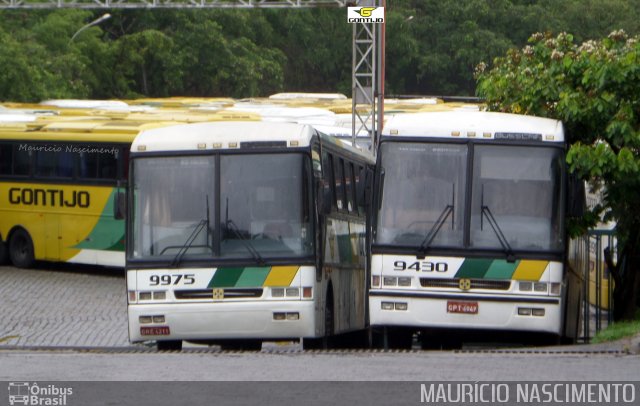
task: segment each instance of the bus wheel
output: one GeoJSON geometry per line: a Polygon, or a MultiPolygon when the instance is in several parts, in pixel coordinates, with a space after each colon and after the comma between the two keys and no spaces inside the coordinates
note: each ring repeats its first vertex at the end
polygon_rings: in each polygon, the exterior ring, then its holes
{"type": "Polygon", "coordinates": [[[19,229],[12,234],[9,243],[9,257],[14,266],[22,268],[28,268],[32,266],[35,260],[34,255],[34,250],[32,241],[28,233],[24,229],[19,229]]]}
{"type": "Polygon", "coordinates": [[[330,288],[326,299],[324,313],[324,320],[325,328],[324,335],[319,338],[303,338],[302,342],[303,350],[319,350],[332,348],[337,339],[334,336],[335,331],[334,324],[334,312],[333,293],[332,288],[330,288]]]}
{"type": "Polygon", "coordinates": [[[0,265],[4,265],[8,263],[8,255],[7,244],[4,242],[0,240],[0,265]]]}
{"type": "Polygon", "coordinates": [[[180,340],[173,340],[169,341],[157,341],[157,347],[158,351],[181,351],[182,349],[182,341],[180,340]]]}

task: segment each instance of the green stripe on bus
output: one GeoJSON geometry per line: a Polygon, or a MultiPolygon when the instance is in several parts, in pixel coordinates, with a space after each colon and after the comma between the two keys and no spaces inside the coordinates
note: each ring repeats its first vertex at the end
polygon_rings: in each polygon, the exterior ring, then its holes
{"type": "Polygon", "coordinates": [[[71,248],[82,249],[88,249],[114,251],[124,251],[124,229],[125,227],[124,220],[117,220],[113,217],[114,209],[113,203],[115,194],[117,190],[114,188],[107,199],[105,206],[97,222],[87,237],[71,248]]]}
{"type": "Polygon", "coordinates": [[[484,276],[484,278],[489,279],[503,279],[507,280],[512,278],[514,272],[518,265],[520,261],[510,263],[505,260],[501,259],[497,259],[492,262],[490,267],[484,276]]]}
{"type": "Polygon", "coordinates": [[[486,272],[487,272],[493,261],[493,259],[465,259],[455,276],[455,278],[473,278],[478,279],[483,278],[486,272]]]}
{"type": "Polygon", "coordinates": [[[231,268],[218,268],[208,285],[208,288],[215,288],[234,287],[241,276],[245,268],[239,267],[233,267],[231,268]]]}
{"type": "Polygon", "coordinates": [[[246,267],[242,273],[235,286],[238,287],[262,287],[270,271],[270,267],[246,267]]]}

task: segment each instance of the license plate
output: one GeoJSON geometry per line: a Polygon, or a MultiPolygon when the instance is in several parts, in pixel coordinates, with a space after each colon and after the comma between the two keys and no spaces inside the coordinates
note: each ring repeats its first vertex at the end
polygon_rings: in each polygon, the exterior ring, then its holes
{"type": "Polygon", "coordinates": [[[170,328],[167,326],[157,326],[155,327],[140,327],[140,331],[141,335],[146,336],[163,336],[170,335],[170,328]]]}
{"type": "Polygon", "coordinates": [[[476,314],[478,313],[478,302],[456,301],[447,301],[447,312],[450,313],[476,314]]]}

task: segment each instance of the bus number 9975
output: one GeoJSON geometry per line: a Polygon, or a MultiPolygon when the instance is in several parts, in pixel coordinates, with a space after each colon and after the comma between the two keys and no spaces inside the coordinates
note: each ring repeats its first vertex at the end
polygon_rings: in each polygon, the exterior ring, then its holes
{"type": "Polygon", "coordinates": [[[156,286],[160,285],[164,286],[171,285],[178,285],[181,281],[185,285],[190,285],[195,283],[195,274],[184,274],[186,275],[178,274],[174,274],[172,275],[166,274],[164,275],[151,275],[149,281],[150,279],[150,286],[156,286]]]}

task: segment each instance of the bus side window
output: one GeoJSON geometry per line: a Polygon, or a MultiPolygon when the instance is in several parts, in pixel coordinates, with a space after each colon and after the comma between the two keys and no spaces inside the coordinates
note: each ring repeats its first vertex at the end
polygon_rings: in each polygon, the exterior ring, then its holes
{"type": "Polygon", "coordinates": [[[0,144],[0,175],[12,175],[12,148],[11,144],[0,144]]]}
{"type": "Polygon", "coordinates": [[[343,171],[343,167],[344,163],[342,157],[334,161],[335,175],[335,192],[336,202],[338,210],[342,210],[346,209],[345,201],[344,182],[343,171]]]}
{"type": "Polygon", "coordinates": [[[322,186],[322,201],[321,208],[323,212],[327,213],[331,211],[331,208],[335,206],[334,189],[335,185],[333,169],[333,156],[323,151],[322,158],[322,167],[323,173],[322,186]]]}
{"type": "Polygon", "coordinates": [[[115,155],[111,154],[100,154],[98,161],[98,178],[103,179],[111,179],[115,180],[117,177],[117,159],[115,155]]]}
{"type": "Polygon", "coordinates": [[[83,151],[80,155],[79,176],[84,179],[93,179],[96,177],[97,169],[97,158],[96,154],[91,154],[83,151]]]}
{"type": "Polygon", "coordinates": [[[20,151],[18,145],[13,145],[13,175],[27,176],[30,175],[31,167],[31,152],[25,151],[20,151]]]}
{"type": "Polygon", "coordinates": [[[344,171],[345,186],[346,196],[347,210],[352,213],[356,208],[354,192],[355,188],[354,189],[353,168],[353,163],[349,162],[345,162],[344,168],[345,172],[344,171]]]}

